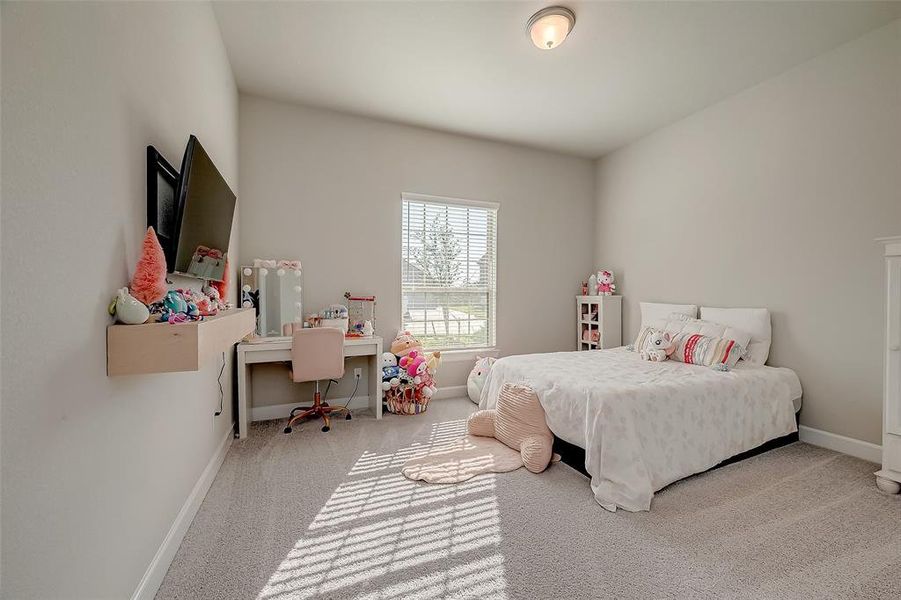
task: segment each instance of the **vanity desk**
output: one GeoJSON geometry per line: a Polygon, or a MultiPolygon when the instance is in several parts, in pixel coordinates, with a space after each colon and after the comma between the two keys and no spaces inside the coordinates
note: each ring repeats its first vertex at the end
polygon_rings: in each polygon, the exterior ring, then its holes
{"type": "MultiPolygon", "coordinates": [[[[252,365],[262,363],[291,362],[292,339],[288,337],[261,337],[239,343],[237,349],[238,399],[237,408],[238,438],[243,439],[247,437],[252,401],[252,365]]],[[[368,356],[368,365],[369,401],[376,419],[382,419],[381,359],[383,340],[378,336],[357,338],[345,338],[344,349],[345,358],[360,356],[368,356]]],[[[309,403],[298,397],[298,405],[309,403]]]]}

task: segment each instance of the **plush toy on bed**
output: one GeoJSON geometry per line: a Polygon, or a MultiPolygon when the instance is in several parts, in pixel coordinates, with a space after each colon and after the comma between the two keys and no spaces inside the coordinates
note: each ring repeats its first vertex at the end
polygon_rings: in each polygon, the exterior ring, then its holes
{"type": "Polygon", "coordinates": [[[675,349],[675,344],[669,333],[657,330],[653,330],[647,335],[644,345],[639,351],[639,357],[643,360],[653,361],[658,362],[667,360],[675,349]]]}
{"type": "Polygon", "coordinates": [[[493,357],[478,357],[477,355],[475,364],[468,377],[467,382],[467,390],[470,400],[477,405],[480,401],[481,392],[492,365],[497,359],[493,357]]]}
{"type": "Polygon", "coordinates": [[[470,416],[467,423],[468,433],[473,436],[492,437],[509,447],[520,452],[525,468],[534,473],[539,473],[546,469],[552,459],[553,435],[546,423],[545,413],[535,392],[529,387],[507,383],[502,388],[499,394],[496,408],[491,410],[480,410],[470,416]]]}

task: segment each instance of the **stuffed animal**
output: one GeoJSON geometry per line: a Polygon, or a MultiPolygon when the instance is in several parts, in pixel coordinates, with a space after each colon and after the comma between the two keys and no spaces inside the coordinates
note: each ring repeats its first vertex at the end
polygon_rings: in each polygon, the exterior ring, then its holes
{"type": "Polygon", "coordinates": [[[400,358],[398,362],[398,366],[405,370],[410,376],[414,378],[422,375],[427,369],[426,359],[417,351],[412,351],[408,354],[400,358]]]}
{"type": "Polygon", "coordinates": [[[546,423],[545,413],[535,392],[529,387],[506,383],[501,389],[495,410],[479,410],[470,416],[467,423],[468,434],[476,436],[493,437],[507,446],[521,453],[523,463],[528,470],[534,473],[539,473],[546,469],[552,459],[553,435],[546,423]]]}
{"type": "Polygon", "coordinates": [[[481,392],[488,374],[492,366],[497,359],[493,357],[478,357],[477,355],[475,364],[468,377],[467,382],[467,390],[470,400],[477,405],[480,401],[481,392]]]}
{"type": "Polygon", "coordinates": [[[441,351],[435,351],[430,354],[426,362],[428,371],[433,375],[436,373],[441,361],[441,351]]]}
{"type": "Polygon", "coordinates": [[[399,357],[403,357],[414,351],[418,352],[422,351],[421,343],[407,331],[403,331],[398,333],[391,345],[390,352],[399,357]]]}
{"type": "Polygon", "coordinates": [[[616,289],[616,285],[614,284],[615,278],[613,272],[606,270],[601,270],[597,272],[597,287],[599,295],[612,295],[616,289]]]}
{"type": "Polygon", "coordinates": [[[658,362],[667,360],[675,349],[675,344],[669,333],[657,330],[654,330],[649,333],[645,340],[644,347],[639,350],[639,357],[643,360],[654,361],[658,362]]]}

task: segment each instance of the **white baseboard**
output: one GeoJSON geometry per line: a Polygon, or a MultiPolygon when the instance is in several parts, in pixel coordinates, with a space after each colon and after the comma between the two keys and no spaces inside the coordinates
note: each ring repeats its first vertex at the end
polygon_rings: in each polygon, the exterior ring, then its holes
{"type": "Polygon", "coordinates": [[[824,431],[801,425],[799,429],[799,439],[804,442],[832,450],[879,464],[882,462],[882,447],[876,444],[824,431]]]}
{"type": "Polygon", "coordinates": [[[182,507],[132,596],[132,600],[151,600],[156,594],[181,543],[189,527],[223,462],[233,439],[233,429],[229,428],[219,446],[202,473],[182,507]]]}
{"type": "Polygon", "coordinates": [[[465,385],[460,385],[454,386],[439,387],[432,399],[437,400],[464,397],[468,397],[467,386],[465,385]]]}
{"type": "MultiPolygon", "coordinates": [[[[287,418],[290,414],[291,410],[298,406],[311,404],[313,400],[307,399],[287,404],[251,407],[251,422],[287,418]]],[[[348,407],[352,409],[363,409],[370,408],[369,395],[355,397],[348,407]]],[[[349,397],[328,399],[329,404],[336,406],[343,406],[348,402],[349,397]]]]}

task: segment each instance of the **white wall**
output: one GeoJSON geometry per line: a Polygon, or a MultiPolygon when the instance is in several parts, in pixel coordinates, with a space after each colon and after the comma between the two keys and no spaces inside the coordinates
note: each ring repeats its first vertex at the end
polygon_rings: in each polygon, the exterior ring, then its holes
{"type": "MultiPolygon", "coordinates": [[[[242,257],[298,257],[304,262],[305,310],[309,312],[343,299],[344,291],[377,295],[377,332],[390,340],[400,325],[400,225],[402,191],[499,202],[497,344],[503,354],[574,349],[574,299],[579,283],[592,268],[593,162],[582,159],[257,98],[240,95],[240,194],[244,202],[241,227],[242,257]]],[[[463,384],[473,363],[444,363],[439,380],[442,386],[463,384]]],[[[266,398],[283,392],[257,393],[255,403],[281,403],[266,398]]]]}
{"type": "Polygon", "coordinates": [[[881,439],[882,348],[884,329],[882,249],[872,239],[901,233],[901,20],[865,36],[621,149],[600,161],[597,173],[597,262],[615,269],[625,298],[624,334],[634,338],[639,324],[639,300],[701,303],[714,306],[767,306],[773,312],[774,340],[769,363],[796,369],[805,389],[802,424],[878,444],[881,439]]]}
{"type": "Polygon", "coordinates": [[[189,133],[196,133],[233,189],[237,189],[237,93],[211,7],[205,3],[2,3],[2,196],[2,331],[2,467],[3,595],[10,598],[127,598],[133,592],[195,482],[232,426],[230,368],[225,374],[226,414],[213,417],[219,402],[218,364],[207,364],[201,372],[110,378],[105,374],[107,304],[115,289],[127,283],[136,262],[145,226],[146,187],[145,146],[151,143],[178,166],[189,133]]]}

